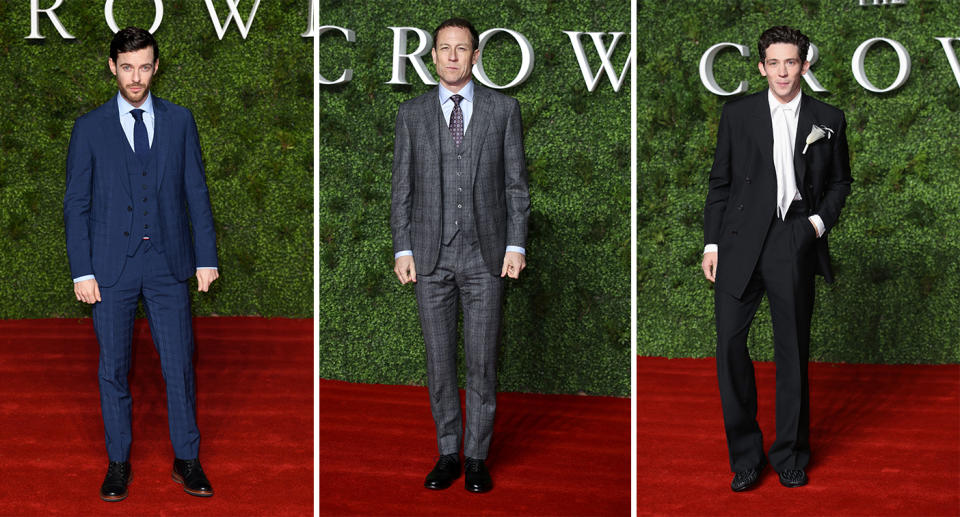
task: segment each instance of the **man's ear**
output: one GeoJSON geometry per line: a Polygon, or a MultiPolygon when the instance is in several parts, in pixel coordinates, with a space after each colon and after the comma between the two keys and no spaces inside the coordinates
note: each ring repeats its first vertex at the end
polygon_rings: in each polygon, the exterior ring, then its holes
{"type": "Polygon", "coordinates": [[[117,69],[115,61],[111,58],[108,58],[108,65],[113,75],[116,76],[117,72],[117,69]]]}

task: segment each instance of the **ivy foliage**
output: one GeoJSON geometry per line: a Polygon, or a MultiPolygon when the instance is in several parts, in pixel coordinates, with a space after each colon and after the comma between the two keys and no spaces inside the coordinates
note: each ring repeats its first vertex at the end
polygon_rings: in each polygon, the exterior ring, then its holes
{"type": "MultiPolygon", "coordinates": [[[[708,0],[686,3],[681,10],[671,3],[640,1],[637,26],[652,28],[638,34],[638,83],[644,90],[638,97],[638,354],[651,356],[704,357],[715,355],[713,292],[699,269],[703,246],[702,212],[723,98],[708,92],[699,80],[698,65],[702,54],[715,43],[730,42],[750,47],[749,59],[730,48],[718,54],[714,72],[721,87],[732,91],[741,80],[749,80],[749,92],[764,90],[766,82],[757,69],[756,41],[763,30],[774,25],[792,25],[807,34],[819,49],[819,59],[810,70],[829,92],[812,95],[845,111],[854,183],[838,225],[828,234],[837,282],[829,286],[818,277],[810,356],[819,361],[882,363],[950,363],[960,361],[960,228],[957,223],[960,210],[960,142],[955,135],[960,125],[960,88],[937,37],[959,37],[960,13],[953,2],[911,1],[904,5],[860,6],[858,1],[812,1],[708,0]],[[912,65],[908,82],[890,93],[873,93],[858,85],[850,66],[854,52],[861,43],[877,36],[899,41],[909,52],[912,65]]],[[[887,43],[878,43],[866,54],[865,71],[870,81],[881,89],[893,83],[899,70],[896,52],[887,43]]],[[[768,304],[762,302],[748,342],[753,359],[773,360],[772,335],[768,304]]]]}
{"type": "MultiPolygon", "coordinates": [[[[312,99],[312,39],[300,37],[307,28],[308,0],[281,0],[261,3],[245,40],[241,37],[234,19],[220,41],[204,2],[166,0],[161,25],[155,32],[160,48],[160,66],[151,89],[158,96],[191,109],[197,122],[217,232],[221,275],[209,293],[194,294],[193,314],[289,316],[308,317],[312,314],[312,99]]],[[[25,40],[31,29],[29,2],[0,2],[0,180],[0,270],[5,280],[0,285],[0,318],[77,317],[90,315],[90,308],[75,301],[66,254],[62,217],[66,154],[74,119],[115,96],[118,88],[108,66],[111,31],[105,19],[103,2],[64,2],[54,12],[74,39],[63,39],[45,14],[38,16],[42,40],[25,40]]],[[[154,2],[114,2],[114,18],[120,27],[134,25],[149,28],[154,21],[154,2]]],[[[225,0],[216,0],[221,24],[229,11],[225,0]]],[[[243,1],[238,8],[245,23],[253,2],[243,1]]]]}
{"type": "MultiPolygon", "coordinates": [[[[361,10],[350,2],[320,2],[320,25],[334,25],[355,31],[357,41],[351,42],[334,29],[319,37],[319,72],[332,80],[349,67],[354,78],[343,85],[321,86],[319,97],[319,334],[320,376],[359,382],[426,384],[423,343],[412,286],[401,286],[392,270],[394,261],[389,226],[392,153],[395,116],[400,103],[429,90],[407,63],[407,85],[390,85],[394,27],[415,27],[431,32],[443,19],[454,16],[469,18],[479,30],[506,28],[522,33],[534,47],[535,66],[527,82],[504,91],[521,104],[532,205],[526,268],[519,281],[507,281],[499,365],[500,390],[543,392],[579,392],[628,396],[630,391],[629,287],[630,199],[630,111],[629,75],[618,93],[604,76],[594,92],[588,92],[566,31],[625,32],[611,58],[618,75],[629,55],[630,2],[513,0],[502,2],[366,2],[361,10]]],[[[512,37],[500,32],[484,47],[483,66],[491,80],[502,85],[512,81],[520,67],[520,49],[512,37]]],[[[594,71],[601,62],[588,37],[581,38],[594,71]]],[[[417,37],[410,36],[408,53],[416,49],[417,37]]],[[[428,70],[435,72],[427,55],[428,70]]]]}

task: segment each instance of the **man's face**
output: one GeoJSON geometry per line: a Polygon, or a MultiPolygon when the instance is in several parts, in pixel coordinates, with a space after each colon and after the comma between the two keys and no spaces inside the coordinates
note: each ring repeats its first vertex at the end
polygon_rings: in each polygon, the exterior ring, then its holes
{"type": "Polygon", "coordinates": [[[154,60],[154,52],[151,45],[146,48],[131,52],[118,53],[116,61],[109,59],[109,64],[111,71],[116,77],[119,89],[124,99],[134,107],[138,107],[143,104],[150,87],[151,81],[158,68],[158,60],[154,60]]]}
{"type": "Polygon", "coordinates": [[[801,77],[808,69],[810,63],[799,57],[799,49],[797,45],[789,43],[773,43],[767,47],[765,61],[758,63],[760,73],[767,78],[770,89],[779,102],[786,103],[793,99],[801,88],[801,77]]]}
{"type": "Polygon", "coordinates": [[[446,27],[438,32],[435,44],[432,50],[432,57],[442,85],[452,92],[457,92],[470,81],[472,66],[476,63],[479,51],[473,48],[471,32],[467,29],[459,27],[446,27]]]}

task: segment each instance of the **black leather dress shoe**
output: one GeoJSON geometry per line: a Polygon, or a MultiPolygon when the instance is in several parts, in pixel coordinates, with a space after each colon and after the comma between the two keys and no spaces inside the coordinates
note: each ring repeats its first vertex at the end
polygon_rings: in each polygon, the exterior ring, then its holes
{"type": "Polygon", "coordinates": [[[471,458],[466,458],[465,465],[465,489],[470,492],[481,493],[491,490],[493,486],[492,480],[488,470],[484,463],[484,460],[471,458]]]}
{"type": "Polygon", "coordinates": [[[460,468],[459,453],[440,456],[435,466],[427,476],[424,482],[424,486],[429,489],[438,490],[448,488],[460,475],[460,468]]]}
{"type": "Polygon", "coordinates": [[[756,467],[739,472],[736,473],[731,485],[731,489],[736,492],[741,492],[749,489],[759,481],[760,475],[766,466],[766,462],[764,460],[756,467]]]}
{"type": "Polygon", "coordinates": [[[108,465],[108,469],[104,480],[100,490],[100,496],[103,501],[114,502],[122,500],[128,496],[127,487],[132,477],[132,472],[129,462],[115,462],[111,461],[108,465]]]}
{"type": "Polygon", "coordinates": [[[211,497],[214,493],[211,485],[203,471],[199,460],[196,458],[189,460],[175,459],[173,465],[172,477],[175,482],[182,484],[185,491],[189,494],[201,497],[211,497]]]}
{"type": "Polygon", "coordinates": [[[788,469],[779,473],[779,478],[782,485],[790,488],[802,486],[808,484],[808,478],[803,469],[788,469]]]}

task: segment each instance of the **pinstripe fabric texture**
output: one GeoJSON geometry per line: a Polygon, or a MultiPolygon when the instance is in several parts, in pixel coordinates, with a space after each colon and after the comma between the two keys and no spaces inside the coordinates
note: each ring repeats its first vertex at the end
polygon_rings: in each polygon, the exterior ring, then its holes
{"type": "Polygon", "coordinates": [[[154,343],[161,361],[161,367],[166,386],[170,437],[176,457],[186,459],[197,458],[200,438],[195,416],[195,391],[192,359],[194,346],[188,284],[174,278],[164,257],[155,250],[149,241],[143,241],[134,256],[128,258],[118,281],[112,286],[100,288],[102,301],[93,305],[93,322],[100,348],[100,357],[98,373],[108,458],[112,461],[128,461],[131,444],[131,397],[127,379],[131,362],[132,334],[137,304],[142,295],[154,343]]]}

